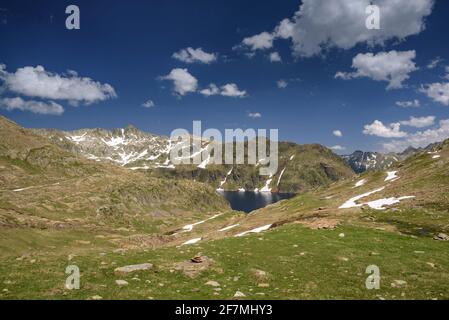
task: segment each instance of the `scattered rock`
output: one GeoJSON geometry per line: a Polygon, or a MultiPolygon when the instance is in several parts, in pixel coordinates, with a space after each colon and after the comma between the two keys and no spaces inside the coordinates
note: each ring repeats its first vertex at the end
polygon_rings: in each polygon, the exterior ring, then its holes
{"type": "Polygon", "coordinates": [[[76,240],[76,243],[86,245],[88,245],[92,243],[90,241],[80,240],[76,240]]]}
{"type": "Polygon", "coordinates": [[[104,298],[98,295],[94,295],[96,296],[93,296],[89,299],[94,300],[101,300],[104,298]]]}
{"type": "Polygon", "coordinates": [[[266,288],[271,286],[267,283],[260,283],[259,282],[258,287],[266,288]]]}
{"type": "Polygon", "coordinates": [[[236,298],[240,298],[245,297],[247,296],[243,293],[239,291],[236,291],[236,292],[233,297],[236,298]]]}
{"type": "MultiPolygon", "coordinates": [[[[336,219],[322,218],[315,218],[315,219],[298,221],[298,223],[302,224],[310,228],[315,230],[324,229],[333,229],[338,225],[340,221],[336,219]]],[[[320,208],[317,210],[323,210],[326,208],[320,208]]]]}
{"type": "Polygon", "coordinates": [[[396,288],[398,288],[403,287],[407,285],[407,282],[403,280],[395,280],[391,283],[391,287],[396,288]]]}
{"type": "Polygon", "coordinates": [[[345,234],[344,233],[340,233],[339,236],[340,238],[344,238],[345,236],[345,234]]]}
{"type": "Polygon", "coordinates": [[[210,258],[206,256],[198,256],[186,261],[180,262],[175,264],[174,269],[178,271],[181,271],[186,275],[191,278],[197,277],[196,276],[200,273],[208,269],[214,264],[214,261],[210,258]]]}
{"type": "Polygon", "coordinates": [[[219,287],[220,285],[218,282],[214,281],[211,281],[213,280],[207,282],[204,284],[215,287],[219,287]]]}
{"type": "Polygon", "coordinates": [[[349,259],[345,257],[337,257],[338,260],[346,262],[350,260],[349,259]]]}
{"type": "Polygon", "coordinates": [[[433,238],[436,240],[445,241],[449,241],[449,236],[447,234],[443,233],[439,233],[433,238]]]}
{"type": "Polygon", "coordinates": [[[142,264],[130,265],[117,268],[113,271],[117,274],[126,274],[134,272],[139,271],[149,270],[153,268],[153,265],[150,263],[144,263],[142,264]]]}
{"type": "Polygon", "coordinates": [[[201,256],[196,256],[190,259],[190,261],[194,263],[202,263],[203,261],[201,256]]]}
{"type": "Polygon", "coordinates": [[[266,281],[268,279],[268,275],[266,271],[256,269],[252,269],[252,271],[258,282],[266,281]]]}
{"type": "Polygon", "coordinates": [[[115,281],[117,285],[121,286],[125,286],[129,284],[127,281],[123,280],[117,280],[115,281]]]}
{"type": "Polygon", "coordinates": [[[426,264],[433,268],[435,268],[436,265],[435,264],[430,262],[426,262],[426,264]]]}

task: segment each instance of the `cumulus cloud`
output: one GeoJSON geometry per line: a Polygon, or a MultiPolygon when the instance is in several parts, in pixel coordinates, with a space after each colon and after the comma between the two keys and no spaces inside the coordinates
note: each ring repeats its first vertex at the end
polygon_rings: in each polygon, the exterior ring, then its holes
{"type": "Polygon", "coordinates": [[[195,92],[198,87],[198,80],[188,72],[188,69],[175,68],[171,70],[171,71],[168,75],[160,77],[161,80],[169,80],[173,81],[173,92],[178,95],[183,96],[190,92],[195,92]]]}
{"type": "Polygon", "coordinates": [[[397,101],[395,104],[399,107],[405,108],[416,107],[420,107],[420,101],[416,99],[408,101],[397,101]]]}
{"type": "Polygon", "coordinates": [[[29,66],[17,69],[14,73],[7,72],[5,65],[0,65],[0,80],[4,83],[4,87],[11,92],[25,96],[42,98],[43,99],[66,100],[75,105],[79,103],[89,104],[117,97],[115,90],[111,85],[98,82],[86,77],[79,77],[76,72],[70,72],[66,75],[62,75],[46,71],[44,67],[39,65],[35,67],[29,66]]]}
{"type": "Polygon", "coordinates": [[[280,88],[282,89],[287,87],[288,86],[288,82],[285,80],[281,79],[277,81],[277,85],[279,89],[280,88]]]}
{"type": "Polygon", "coordinates": [[[282,59],[278,52],[273,52],[269,54],[269,57],[268,57],[271,62],[282,62],[282,59]]]}
{"type": "Polygon", "coordinates": [[[264,32],[261,33],[250,37],[248,37],[243,39],[242,44],[244,46],[249,47],[252,51],[259,50],[263,50],[272,48],[273,44],[273,41],[275,37],[272,33],[264,32]]]}
{"type": "Polygon", "coordinates": [[[216,61],[217,59],[217,54],[215,53],[208,53],[202,50],[202,48],[193,49],[192,47],[187,47],[189,48],[181,49],[180,51],[176,52],[172,55],[173,58],[186,63],[198,63],[209,64],[216,61]]]}
{"type": "Polygon", "coordinates": [[[146,101],[141,105],[146,108],[151,108],[155,106],[155,104],[152,100],[148,100],[146,101]]]}
{"type": "Polygon", "coordinates": [[[342,137],[343,135],[341,131],[342,130],[334,130],[333,133],[334,136],[338,137],[342,137]]]}
{"type": "Polygon", "coordinates": [[[384,150],[388,152],[401,151],[405,149],[410,146],[417,148],[426,146],[432,143],[439,142],[449,138],[449,119],[446,119],[439,121],[439,126],[435,128],[431,128],[423,131],[419,131],[413,134],[409,134],[405,139],[395,139],[391,141],[382,144],[384,150]]]}
{"type": "Polygon", "coordinates": [[[334,78],[339,78],[345,80],[356,78],[366,77],[378,81],[385,81],[390,82],[386,89],[397,89],[403,87],[403,82],[409,78],[410,73],[417,70],[417,68],[413,60],[416,56],[415,50],[407,51],[396,51],[394,50],[389,52],[380,52],[376,54],[371,53],[359,54],[353,58],[352,67],[356,71],[352,72],[337,72],[334,78]]]}
{"type": "Polygon", "coordinates": [[[449,105],[449,82],[445,82],[447,83],[434,83],[426,85],[423,85],[420,89],[420,91],[424,93],[435,102],[437,102],[447,106],[449,105]]]}
{"type": "Polygon", "coordinates": [[[372,0],[303,0],[298,10],[291,19],[283,19],[272,33],[263,32],[258,35],[246,38],[242,41],[242,45],[246,45],[251,50],[272,48],[274,38],[291,39],[293,54],[297,56],[308,57],[321,54],[323,50],[333,48],[349,49],[360,43],[365,43],[371,45],[382,45],[389,40],[401,40],[409,36],[418,34],[425,29],[425,18],[431,14],[434,2],[433,0],[379,0],[374,3],[380,7],[380,30],[367,30],[365,22],[368,16],[365,11],[367,6],[371,4],[372,0]]]}
{"type": "Polygon", "coordinates": [[[200,93],[205,96],[211,96],[220,94],[220,90],[215,84],[211,83],[207,88],[200,90],[200,93]]]}
{"type": "Polygon", "coordinates": [[[340,145],[335,145],[329,148],[335,151],[342,151],[346,149],[346,148],[340,145]]]}
{"type": "Polygon", "coordinates": [[[426,127],[431,126],[434,124],[436,117],[434,116],[419,117],[415,117],[411,116],[409,120],[400,121],[400,124],[405,126],[409,126],[418,128],[422,128],[426,127]]]}
{"type": "Polygon", "coordinates": [[[221,91],[220,94],[224,96],[233,97],[245,97],[247,94],[245,90],[240,90],[236,84],[232,83],[228,84],[227,84],[221,87],[221,91]]]}
{"type": "Polygon", "coordinates": [[[364,128],[363,133],[367,135],[371,135],[379,137],[390,138],[399,138],[406,137],[407,133],[400,130],[400,126],[401,124],[399,122],[395,123],[391,123],[391,124],[387,126],[382,123],[381,121],[377,120],[375,120],[372,124],[368,124],[364,126],[364,128]]]}
{"type": "Polygon", "coordinates": [[[218,86],[213,83],[212,82],[209,86],[199,91],[199,93],[205,96],[210,96],[219,95],[229,97],[237,97],[242,98],[247,96],[247,92],[244,90],[240,90],[236,84],[234,83],[225,84],[219,88],[218,86]]]}
{"type": "Polygon", "coordinates": [[[257,112],[253,113],[249,112],[251,113],[248,113],[248,117],[253,118],[253,119],[260,118],[262,117],[261,113],[257,112]]]}
{"type": "Polygon", "coordinates": [[[28,111],[38,114],[49,115],[60,115],[64,113],[64,108],[60,105],[52,101],[48,102],[36,101],[32,100],[26,101],[19,97],[13,98],[6,98],[0,99],[0,106],[5,109],[9,111],[15,110],[28,111]]]}

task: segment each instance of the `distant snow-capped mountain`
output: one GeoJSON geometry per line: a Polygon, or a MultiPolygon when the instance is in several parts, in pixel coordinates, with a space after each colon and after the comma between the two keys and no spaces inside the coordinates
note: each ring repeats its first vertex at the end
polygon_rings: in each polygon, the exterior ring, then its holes
{"type": "Polygon", "coordinates": [[[101,129],[83,129],[72,131],[62,131],[50,129],[37,129],[33,131],[51,140],[55,144],[64,149],[88,159],[99,162],[109,162],[133,170],[147,170],[149,175],[169,179],[188,179],[203,182],[214,186],[220,190],[242,190],[266,192],[301,192],[320,185],[325,185],[343,178],[351,177],[354,173],[344,161],[330,150],[320,145],[302,145],[286,142],[279,142],[278,169],[269,176],[263,176],[259,175],[260,160],[255,164],[237,164],[213,165],[209,152],[218,142],[194,138],[199,148],[193,150],[192,146],[186,141],[171,141],[167,136],[161,136],[142,131],[132,126],[126,128],[109,130],[101,129]],[[198,157],[202,159],[194,164],[175,164],[169,155],[176,148],[180,154],[176,160],[188,160],[198,157]]]}
{"type": "Polygon", "coordinates": [[[75,153],[79,154],[89,159],[97,161],[109,161],[121,166],[129,167],[131,169],[157,167],[163,167],[172,168],[168,156],[174,145],[171,140],[167,137],[155,135],[141,131],[132,126],[128,126],[127,128],[110,130],[98,129],[82,129],[74,131],[64,131],[41,129],[35,130],[40,134],[46,136],[56,144],[75,153]]]}
{"type": "Polygon", "coordinates": [[[381,153],[375,152],[364,152],[358,150],[349,155],[343,155],[342,157],[351,167],[356,173],[360,173],[371,170],[382,170],[391,167],[392,165],[400,160],[396,155],[386,155],[381,153]]]}

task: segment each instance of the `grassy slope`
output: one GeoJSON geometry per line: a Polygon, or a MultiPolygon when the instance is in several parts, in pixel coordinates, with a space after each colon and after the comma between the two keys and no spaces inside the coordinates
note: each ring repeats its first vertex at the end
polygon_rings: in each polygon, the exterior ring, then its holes
{"type": "MultiPolygon", "coordinates": [[[[231,298],[237,289],[244,292],[248,298],[264,298],[283,299],[372,298],[401,299],[406,298],[447,299],[449,290],[449,258],[448,243],[433,240],[432,236],[439,231],[447,232],[449,226],[447,193],[449,186],[448,176],[449,150],[447,142],[437,159],[432,159],[432,155],[420,154],[402,163],[398,169],[399,180],[385,183],[385,173],[367,173],[361,177],[368,180],[364,187],[352,188],[360,177],[333,184],[259,210],[247,216],[236,215],[231,212],[197,226],[189,233],[161,236],[160,231],[174,231],[187,223],[204,219],[204,213],[191,214],[172,221],[156,228],[153,236],[141,233],[150,224],[143,222],[142,228],[112,229],[107,227],[94,229],[82,228],[2,228],[0,235],[0,298],[61,298],[84,299],[99,295],[106,299],[111,298],[167,299],[172,298],[231,298]],[[416,199],[406,200],[384,211],[361,208],[338,210],[338,206],[350,198],[385,185],[385,190],[368,197],[362,201],[394,196],[415,195],[416,199]],[[197,254],[207,255],[215,260],[215,266],[192,279],[173,269],[175,263],[188,259],[197,254]],[[64,290],[65,267],[70,264],[79,265],[82,274],[81,291],[64,290]],[[154,270],[123,276],[113,274],[114,267],[151,261],[155,266],[154,270]],[[381,273],[381,290],[368,290],[364,287],[366,267],[372,264],[379,266],[381,273]],[[262,234],[234,238],[233,234],[271,223],[277,227],[262,234]],[[336,220],[340,223],[334,230],[312,230],[308,228],[313,222],[336,220]],[[193,246],[173,246],[196,237],[203,237],[203,241],[193,246]],[[257,279],[253,272],[254,268],[268,272],[268,279],[257,279]],[[220,282],[220,292],[204,284],[208,279],[220,282]],[[220,227],[240,223],[238,227],[223,233],[217,232],[220,227]],[[126,279],[130,284],[125,287],[117,287],[115,279],[126,279]],[[408,283],[400,288],[391,287],[394,280],[402,280],[408,283]],[[258,287],[261,282],[270,287],[258,287]],[[76,255],[69,262],[68,255],[76,255]],[[117,248],[126,250],[117,253],[117,248]]],[[[24,195],[16,204],[44,193],[40,192],[24,195]]],[[[132,193],[130,204],[141,198],[139,189],[132,193]]],[[[12,194],[2,192],[2,203],[7,202],[12,194]]],[[[183,204],[193,205],[201,199],[193,199],[183,204]]],[[[63,190],[60,195],[69,193],[72,189],[63,190]]],[[[54,191],[50,186],[47,194],[54,191]]]]}
{"type": "MultiPolygon", "coordinates": [[[[0,293],[2,298],[69,299],[88,299],[96,294],[106,299],[217,299],[231,299],[237,290],[244,292],[251,299],[377,299],[381,298],[390,299],[447,299],[449,278],[447,244],[429,239],[418,239],[390,232],[371,229],[342,226],[335,230],[312,230],[296,225],[284,226],[262,235],[254,235],[243,238],[230,238],[202,243],[192,247],[170,247],[153,250],[133,250],[122,254],[114,253],[96,240],[95,245],[90,245],[69,262],[66,255],[74,251],[45,253],[40,250],[18,262],[13,256],[3,261],[0,268],[0,285],[10,291],[0,293]],[[215,259],[215,265],[193,279],[174,269],[174,263],[186,260],[199,253],[215,259]],[[65,277],[64,270],[68,264],[76,264],[81,269],[81,289],[72,291],[64,289],[65,277]],[[369,290],[365,289],[366,267],[372,264],[379,266],[381,273],[381,290],[369,290]],[[134,273],[127,276],[116,276],[113,270],[118,266],[149,262],[155,265],[154,270],[134,273]],[[204,284],[210,280],[218,281],[222,290],[216,291],[204,284]],[[401,288],[391,287],[394,280],[405,280],[408,284],[401,288]],[[254,268],[267,272],[267,279],[259,279],[254,272],[254,268]],[[115,284],[116,279],[123,279],[129,282],[128,286],[120,287],[115,284]],[[346,235],[343,239],[337,235],[342,232],[346,235]],[[259,287],[260,283],[268,284],[268,287],[259,287]]],[[[69,239],[75,239],[70,235],[63,235],[69,239]]]]}

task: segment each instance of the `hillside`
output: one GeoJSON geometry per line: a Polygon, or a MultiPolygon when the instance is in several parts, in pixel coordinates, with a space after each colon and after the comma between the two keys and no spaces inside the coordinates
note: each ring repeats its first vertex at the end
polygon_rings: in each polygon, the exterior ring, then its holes
{"type": "MultiPolygon", "coordinates": [[[[104,163],[109,163],[133,170],[146,172],[149,176],[163,178],[193,180],[206,183],[216,188],[235,191],[241,189],[252,191],[263,190],[275,192],[301,192],[329,184],[338,180],[352,177],[354,173],[342,160],[330,150],[320,145],[300,145],[293,143],[279,142],[279,163],[278,170],[270,177],[259,175],[259,163],[255,165],[216,165],[208,163],[206,154],[211,141],[201,141],[202,148],[199,152],[206,160],[199,165],[173,164],[169,158],[170,151],[178,144],[167,137],[159,136],[141,131],[132,126],[122,129],[115,129],[110,131],[101,129],[83,129],[71,132],[43,129],[35,130],[36,133],[48,138],[62,148],[85,158],[104,163]]],[[[244,147],[246,158],[247,143],[244,147]]],[[[224,145],[221,145],[224,156],[224,145]]]]}
{"type": "Polygon", "coordinates": [[[0,227],[5,228],[28,227],[41,229],[52,228],[60,229],[71,228],[94,229],[100,227],[115,229],[120,227],[155,232],[160,226],[169,225],[181,217],[185,217],[206,215],[210,212],[225,211],[229,210],[228,204],[209,186],[193,181],[180,181],[174,182],[147,176],[142,173],[105,163],[99,163],[77,155],[59,147],[46,138],[36,134],[31,130],[27,130],[4,118],[0,118],[0,179],[2,186],[0,198],[0,227]]]}

